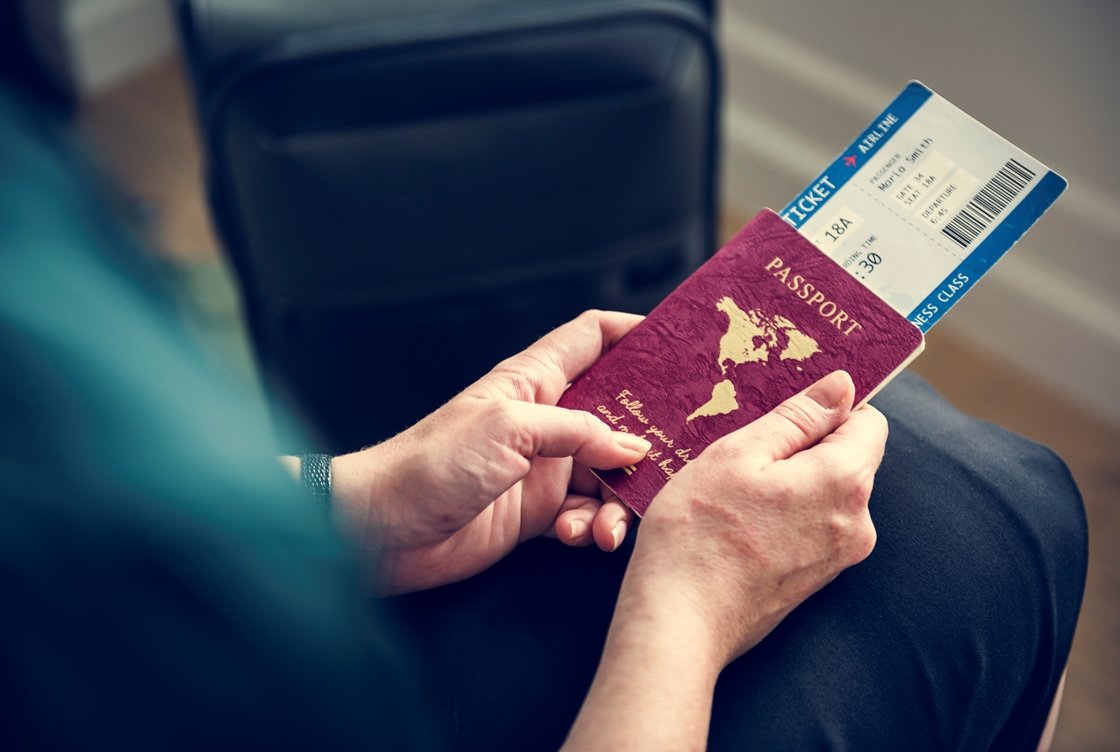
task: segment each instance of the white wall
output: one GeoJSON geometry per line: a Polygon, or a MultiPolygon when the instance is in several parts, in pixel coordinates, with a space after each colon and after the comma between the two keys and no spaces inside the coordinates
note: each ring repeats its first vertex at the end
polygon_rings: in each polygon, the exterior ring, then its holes
{"type": "Polygon", "coordinates": [[[748,217],[762,206],[781,207],[843,149],[912,77],[918,79],[1070,180],[1070,188],[1057,204],[939,326],[967,338],[1120,425],[1120,229],[1120,51],[1114,37],[1120,29],[1120,4],[1109,0],[1005,0],[1001,2],[889,0],[799,1],[724,0],[722,37],[725,60],[724,201],[748,217]]]}

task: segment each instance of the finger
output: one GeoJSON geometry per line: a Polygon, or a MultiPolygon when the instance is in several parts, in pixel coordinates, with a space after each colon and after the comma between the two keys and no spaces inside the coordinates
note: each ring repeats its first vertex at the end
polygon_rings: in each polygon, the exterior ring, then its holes
{"type": "Polygon", "coordinates": [[[591,496],[596,495],[600,488],[601,482],[588,467],[578,463],[574,463],[572,469],[570,484],[570,490],[575,493],[591,496]]]}
{"type": "Polygon", "coordinates": [[[876,465],[881,460],[889,430],[887,419],[883,414],[870,404],[866,404],[851,412],[847,420],[821,442],[820,446],[823,452],[829,451],[835,444],[846,444],[856,454],[873,459],[876,465]]]}
{"type": "Polygon", "coordinates": [[[626,507],[617,495],[612,495],[599,508],[592,523],[592,533],[595,541],[599,548],[608,552],[616,550],[622,543],[633,520],[633,512],[626,507]]]}
{"type": "Polygon", "coordinates": [[[574,494],[567,497],[552,529],[555,536],[562,542],[570,546],[587,546],[593,542],[592,526],[601,503],[598,499],[574,494]]]}
{"type": "Polygon", "coordinates": [[[622,312],[591,310],[552,331],[525,350],[499,364],[471,389],[492,395],[494,390],[507,398],[552,404],[556,402],[567,385],[591,366],[615,343],[641,321],[643,317],[622,312]]]}
{"type": "Polygon", "coordinates": [[[851,413],[845,422],[815,446],[789,459],[789,464],[798,472],[814,472],[813,468],[824,468],[826,472],[837,473],[846,472],[858,482],[874,474],[882,460],[888,431],[887,421],[880,411],[869,405],[865,405],[851,413]]]}
{"type": "Polygon", "coordinates": [[[588,466],[604,469],[622,467],[640,461],[651,448],[649,441],[627,433],[613,430],[589,413],[511,400],[497,401],[494,409],[499,413],[492,423],[489,435],[503,445],[529,460],[536,456],[553,457],[573,457],[576,461],[588,466]]]}
{"type": "Polygon", "coordinates": [[[786,400],[770,412],[730,435],[732,440],[755,460],[763,464],[788,458],[799,452],[812,446],[835,430],[848,416],[854,397],[854,386],[849,375],[843,371],[836,371],[821,379],[804,391],[786,400]]]}
{"type": "Polygon", "coordinates": [[[811,457],[824,458],[829,461],[836,461],[847,457],[861,464],[877,467],[881,461],[889,428],[886,419],[880,412],[870,405],[865,405],[851,413],[844,423],[818,444],[802,454],[811,457]]]}

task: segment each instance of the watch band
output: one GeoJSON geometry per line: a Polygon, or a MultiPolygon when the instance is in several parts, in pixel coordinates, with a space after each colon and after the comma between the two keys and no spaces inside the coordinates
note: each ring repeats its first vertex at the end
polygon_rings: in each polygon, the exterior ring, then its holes
{"type": "Polygon", "coordinates": [[[331,464],[332,456],[325,454],[305,454],[300,456],[300,475],[301,483],[311,494],[316,501],[329,507],[331,500],[331,464]]]}

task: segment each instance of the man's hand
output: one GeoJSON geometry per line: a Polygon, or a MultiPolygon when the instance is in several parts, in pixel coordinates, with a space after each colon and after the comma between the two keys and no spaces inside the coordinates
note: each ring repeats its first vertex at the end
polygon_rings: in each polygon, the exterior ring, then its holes
{"type": "Polygon", "coordinates": [[[887,432],[886,419],[870,405],[851,412],[854,388],[848,374],[836,371],[758,420],[712,444],[696,461],[685,468],[655,499],[643,523],[624,593],[626,597],[649,598],[671,593],[706,624],[716,659],[723,665],[751,648],[795,607],[846,568],[864,560],[877,540],[868,507],[874,476],[882,458],[887,432]]]}
{"type": "Polygon", "coordinates": [[[855,388],[847,374],[837,371],[756,421],[712,444],[658,493],[644,519],[622,587],[598,674],[569,739],[570,749],[704,749],[713,689],[720,670],[767,635],[791,610],[848,567],[866,558],[875,544],[875,532],[867,508],[876,469],[881,461],[887,431],[885,418],[870,406],[851,411],[855,388]]]}
{"type": "Polygon", "coordinates": [[[572,546],[596,543],[605,550],[617,548],[632,515],[617,499],[603,503],[597,480],[585,467],[616,468],[639,461],[650,448],[647,440],[612,430],[590,414],[554,406],[565,388],[642,318],[622,313],[591,311],[545,336],[525,351],[499,364],[487,375],[412,428],[378,446],[333,459],[334,504],[345,525],[378,555],[378,588],[391,594],[428,588],[466,578],[492,565],[524,540],[551,533],[572,546]]]}

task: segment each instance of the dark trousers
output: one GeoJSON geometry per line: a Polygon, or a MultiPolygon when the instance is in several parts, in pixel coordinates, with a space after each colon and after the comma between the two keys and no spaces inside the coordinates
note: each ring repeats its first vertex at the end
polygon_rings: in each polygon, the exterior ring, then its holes
{"type": "MultiPolygon", "coordinates": [[[[874,553],[803,604],[760,644],[725,670],[717,686],[710,735],[710,749],[1034,749],[1067,658],[1084,587],[1088,536],[1079,494],[1064,464],[1046,448],[959,413],[916,376],[905,374],[873,401],[890,419],[890,437],[870,505],[879,540],[874,553]]],[[[556,749],[562,742],[594,674],[634,536],[618,553],[567,548],[552,540],[531,541],[486,573],[465,582],[395,600],[405,628],[414,638],[440,731],[451,749],[490,750],[556,749]]]]}

